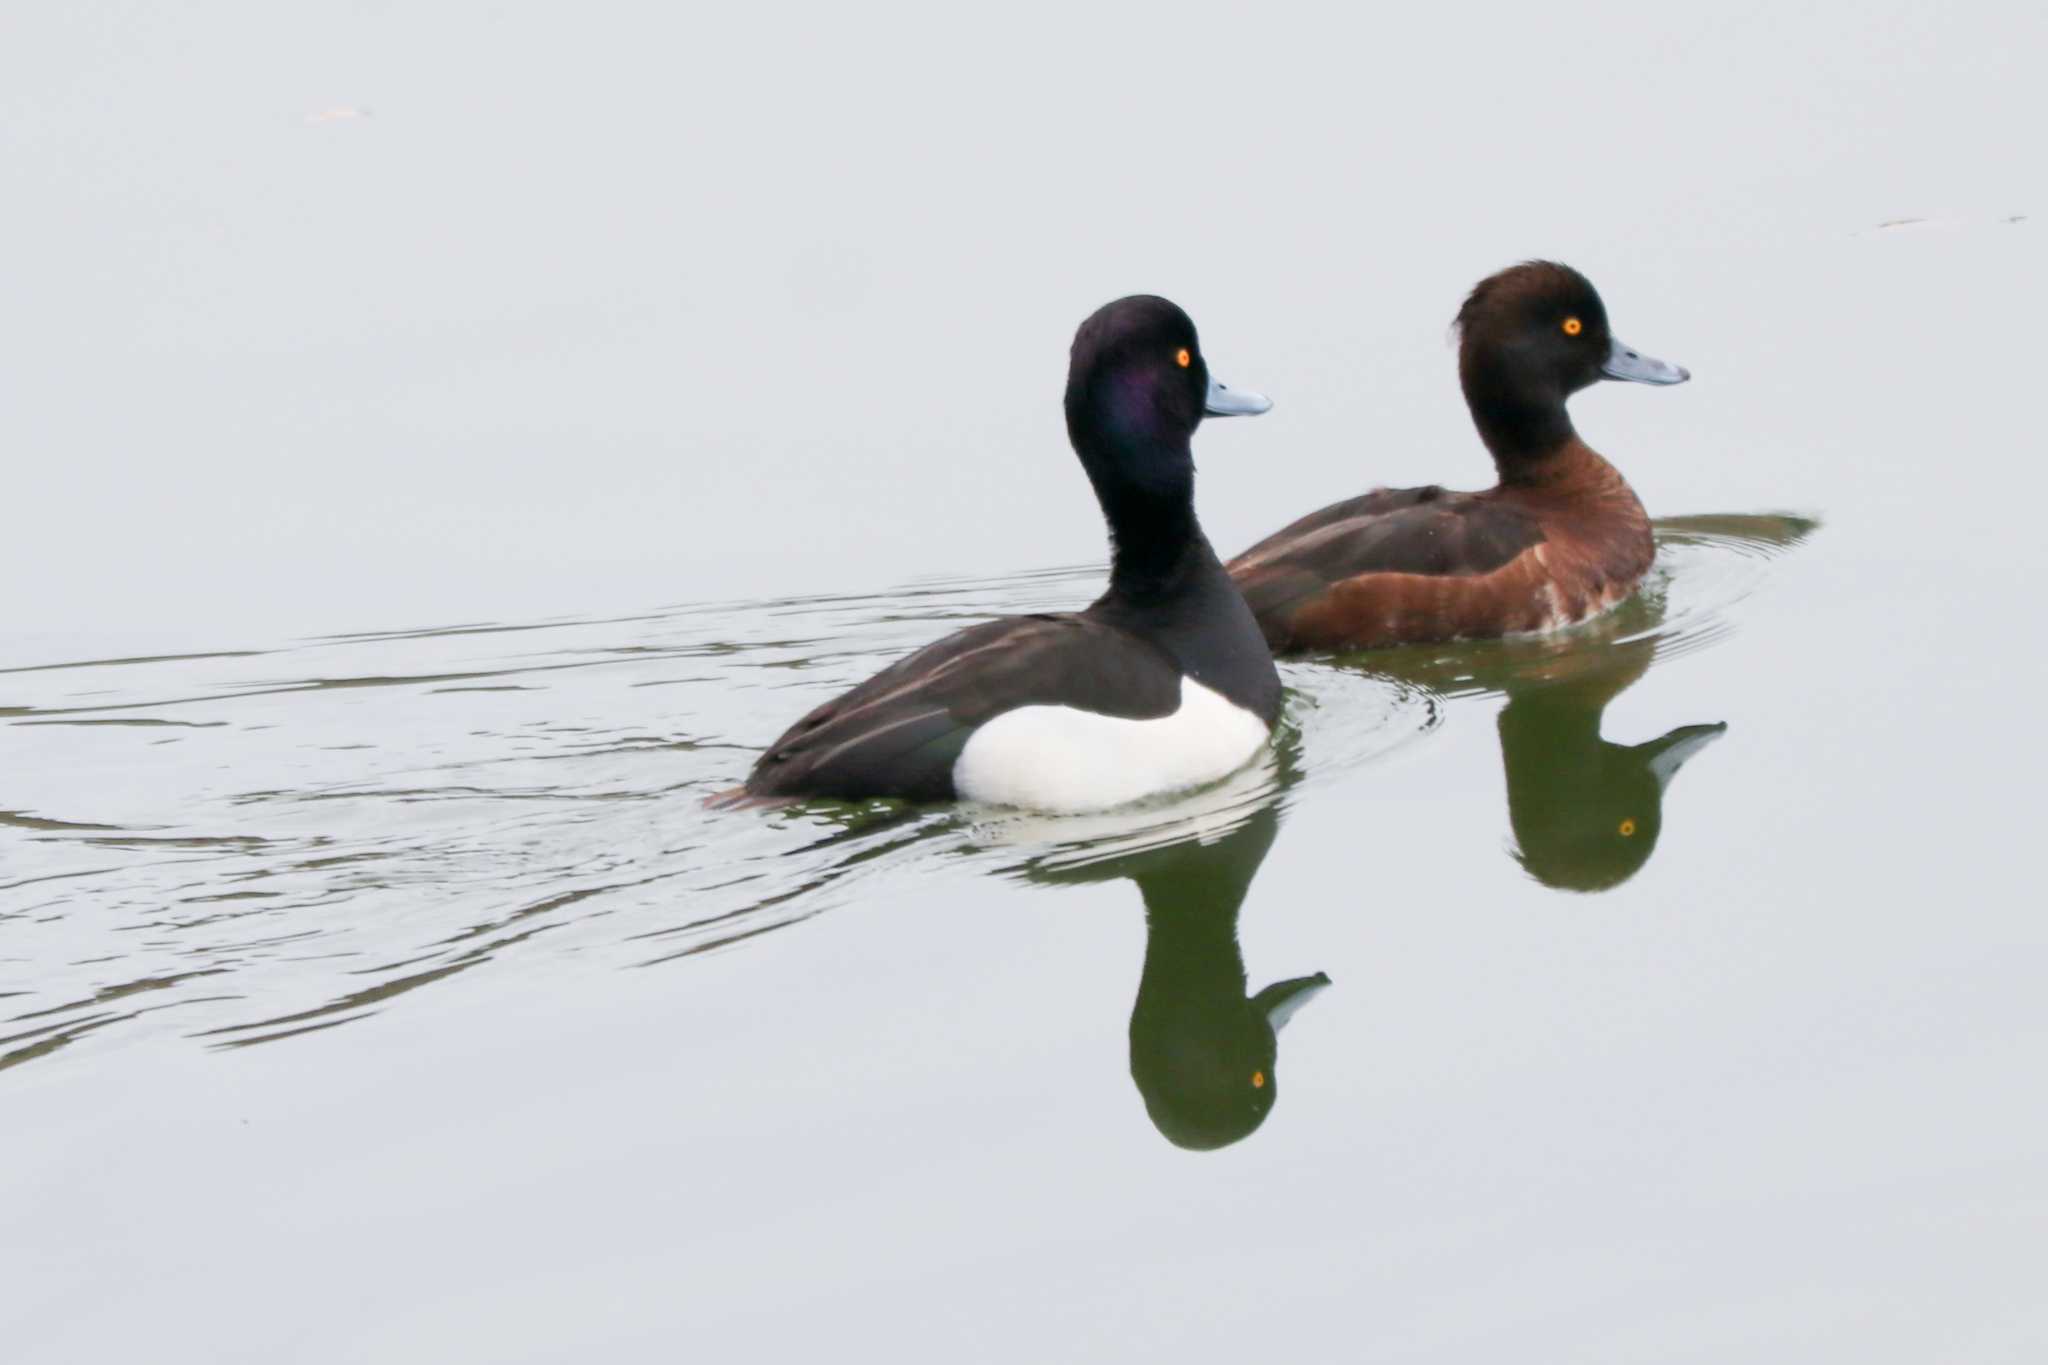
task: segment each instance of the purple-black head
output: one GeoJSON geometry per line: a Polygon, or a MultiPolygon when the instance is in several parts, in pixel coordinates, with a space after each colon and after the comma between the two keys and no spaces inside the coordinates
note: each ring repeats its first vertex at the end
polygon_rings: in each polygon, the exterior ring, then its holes
{"type": "Polygon", "coordinates": [[[1229,389],[1211,378],[1193,322],[1181,308],[1158,296],[1133,295],[1103,306],[1082,323],[1072,344],[1065,407],[1071,439],[1092,467],[1101,459],[1142,459],[1147,449],[1183,450],[1204,415],[1254,415],[1270,409],[1271,401],[1257,394],[1229,389]]]}

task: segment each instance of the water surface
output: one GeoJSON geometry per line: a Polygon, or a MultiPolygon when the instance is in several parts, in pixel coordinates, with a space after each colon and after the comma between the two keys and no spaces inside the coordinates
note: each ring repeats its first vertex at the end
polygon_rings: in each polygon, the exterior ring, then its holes
{"type": "Polygon", "coordinates": [[[110,1254],[152,1260],[131,1300],[179,1318],[222,1263],[270,1285],[237,1332],[251,1343],[297,1342],[309,1282],[348,1286],[375,1307],[334,1355],[413,1350],[491,1314],[513,1356],[599,1340],[645,1352],[674,1306],[714,1341],[823,1344],[791,1299],[840,1331],[878,1331],[914,1293],[933,1350],[974,1351],[998,1323],[1025,1357],[1054,1347],[1037,1300],[1049,1294],[1127,1346],[1240,1331],[1231,1298],[1249,1285],[1286,1309],[1268,1329],[1304,1349],[1349,1326],[1326,1306],[1369,1284],[1383,1339],[1457,1359],[1468,1338],[1428,1308],[1436,1285],[1476,1283],[1499,1334],[1541,1322],[1622,1358],[1650,1343],[1889,1310],[1882,1287],[1969,1265],[1943,1292],[1982,1315],[1999,1350],[2036,1326],[2016,1286],[2033,1196],[1963,1217],[2029,1182],[2041,1115],[2016,1075],[2037,1042],[2038,917],[1978,879],[2014,855],[1968,782],[1904,807],[1892,771],[1953,771],[1989,711],[1944,709],[1941,729],[1859,713],[1859,698],[1954,685],[1938,651],[1899,655],[1877,594],[1822,674],[1814,676],[1811,611],[1877,540],[1811,514],[1734,513],[1666,518],[1651,579],[1615,613],[1567,634],[1287,663],[1287,720],[1270,756],[1210,790],[1090,818],[825,803],[771,812],[706,810],[788,718],[923,640],[993,612],[1069,607],[1099,590],[1099,566],[633,613],[361,633],[183,655],[79,660],[6,672],[1,1079],[16,1113],[11,1205],[50,1254],[17,1264],[19,1330],[51,1344],[106,1340],[81,1307],[110,1254]],[[249,1259],[279,1236],[297,1248],[289,1271],[249,1259]],[[1924,1239],[1940,1215],[1968,1242],[1924,1239]],[[1622,1284],[1625,1312],[1585,1288],[1622,1284]],[[454,1283],[422,1293],[429,1262],[454,1283]]]}

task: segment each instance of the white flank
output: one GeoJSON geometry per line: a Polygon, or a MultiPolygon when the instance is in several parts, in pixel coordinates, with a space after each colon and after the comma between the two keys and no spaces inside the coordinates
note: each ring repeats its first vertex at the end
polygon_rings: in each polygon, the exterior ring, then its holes
{"type": "Polygon", "coordinates": [[[1196,682],[1183,677],[1180,707],[1168,716],[1147,720],[1124,719],[1060,706],[1026,706],[1002,714],[973,732],[954,767],[954,784],[960,796],[973,801],[1062,813],[1102,810],[1153,795],[1199,785],[1225,776],[1245,764],[1267,742],[1268,728],[1258,717],[1196,682]]]}

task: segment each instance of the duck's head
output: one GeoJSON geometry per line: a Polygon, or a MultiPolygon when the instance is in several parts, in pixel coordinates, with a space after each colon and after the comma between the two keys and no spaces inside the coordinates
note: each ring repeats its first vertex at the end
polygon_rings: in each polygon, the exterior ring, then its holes
{"type": "Polygon", "coordinates": [[[1271,401],[1257,394],[1229,389],[1211,376],[1194,324],[1182,309],[1162,297],[1136,294],[1104,305],[1081,324],[1072,343],[1065,407],[1070,436],[1093,474],[1101,462],[1122,461],[1132,466],[1124,472],[1144,477],[1146,462],[1187,450],[1189,438],[1205,415],[1253,415],[1270,409],[1271,401]]]}
{"type": "Polygon", "coordinates": [[[1690,371],[1629,347],[1612,333],[1603,301],[1589,280],[1575,269],[1556,262],[1529,261],[1491,275],[1473,288],[1456,317],[1461,381],[1487,440],[1497,454],[1560,441],[1571,434],[1562,407],[1570,395],[1605,378],[1662,386],[1684,383],[1690,371]]]}

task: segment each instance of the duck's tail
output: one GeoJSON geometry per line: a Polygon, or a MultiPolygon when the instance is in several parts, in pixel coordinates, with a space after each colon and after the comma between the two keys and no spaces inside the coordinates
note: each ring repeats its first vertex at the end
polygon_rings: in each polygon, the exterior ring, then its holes
{"type": "Polygon", "coordinates": [[[702,800],[705,809],[718,810],[766,809],[783,807],[793,803],[797,798],[786,796],[761,795],[751,792],[743,785],[713,793],[702,800]]]}

